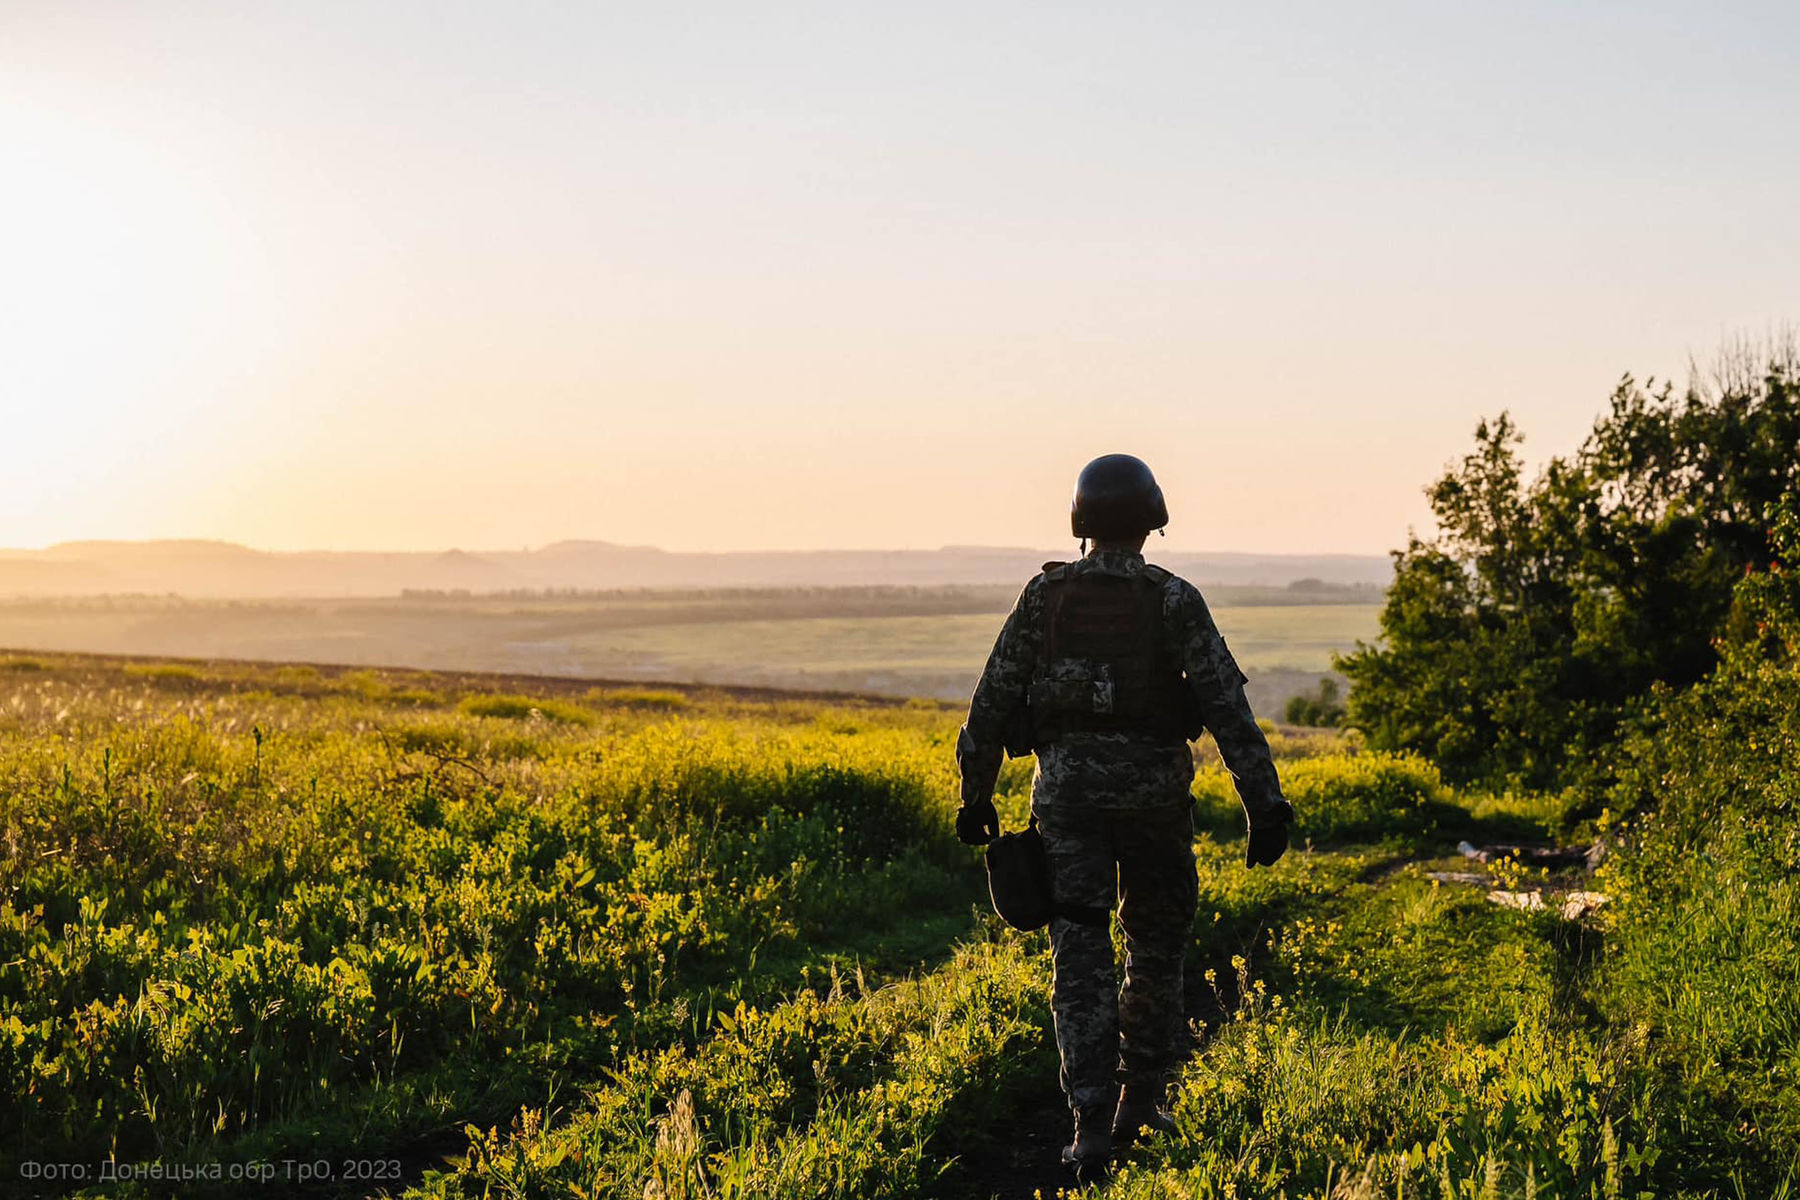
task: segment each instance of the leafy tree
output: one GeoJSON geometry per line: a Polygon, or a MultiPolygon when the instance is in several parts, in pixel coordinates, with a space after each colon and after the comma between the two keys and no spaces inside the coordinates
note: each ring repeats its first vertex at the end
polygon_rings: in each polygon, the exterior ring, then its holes
{"type": "Polygon", "coordinates": [[[1715,644],[1732,610],[1733,583],[1747,572],[1778,562],[1769,534],[1776,504],[1800,485],[1800,356],[1786,347],[1762,356],[1763,369],[1751,371],[1743,348],[1723,357],[1711,380],[1682,391],[1624,379],[1577,454],[1553,458],[1528,482],[1518,450],[1523,438],[1508,414],[1477,426],[1474,449],[1427,490],[1438,530],[1394,553],[1396,573],[1381,618],[1381,639],[1337,660],[1352,683],[1348,715],[1377,748],[1418,751],[1434,758],[1451,779],[1545,786],[1588,768],[1656,684],[1683,687],[1704,678],[1719,659],[1715,644]]]}

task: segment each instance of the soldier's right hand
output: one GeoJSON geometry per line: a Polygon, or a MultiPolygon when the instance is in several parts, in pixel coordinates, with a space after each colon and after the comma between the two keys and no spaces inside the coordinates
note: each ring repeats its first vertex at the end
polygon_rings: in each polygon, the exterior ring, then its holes
{"type": "Polygon", "coordinates": [[[985,846],[1000,833],[998,812],[991,801],[965,803],[957,812],[955,822],[957,836],[963,843],[974,846],[985,846]]]}
{"type": "Polygon", "coordinates": [[[1289,828],[1294,818],[1294,811],[1291,805],[1284,800],[1279,802],[1279,808],[1260,825],[1253,825],[1250,829],[1246,855],[1246,867],[1271,866],[1282,857],[1289,845],[1289,828]]]}

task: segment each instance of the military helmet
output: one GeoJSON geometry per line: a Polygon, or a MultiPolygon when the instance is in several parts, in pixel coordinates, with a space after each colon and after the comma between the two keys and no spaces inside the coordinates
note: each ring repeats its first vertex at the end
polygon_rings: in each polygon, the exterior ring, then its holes
{"type": "Polygon", "coordinates": [[[1081,538],[1129,538],[1161,528],[1168,523],[1168,513],[1162,492],[1147,464],[1134,456],[1126,454],[1108,454],[1092,460],[1079,474],[1071,505],[1071,525],[1074,536],[1081,538]]]}

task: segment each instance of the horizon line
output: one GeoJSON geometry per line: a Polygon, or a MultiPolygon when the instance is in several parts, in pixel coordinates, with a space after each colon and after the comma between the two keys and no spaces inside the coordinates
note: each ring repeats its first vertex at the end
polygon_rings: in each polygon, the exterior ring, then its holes
{"type": "MultiPolygon", "coordinates": [[[[1070,547],[1020,544],[944,543],[934,546],[836,546],[801,548],[766,547],[743,549],[675,549],[648,543],[613,542],[602,538],[561,538],[533,545],[471,549],[460,546],[397,548],[356,548],[312,547],[297,549],[267,548],[221,538],[171,536],[140,538],[71,538],[41,546],[0,546],[0,556],[27,556],[86,547],[204,547],[269,556],[344,555],[465,555],[469,556],[535,554],[565,546],[579,546],[621,552],[646,552],[676,557],[835,554],[932,554],[955,553],[1034,554],[1066,552],[1070,547]]],[[[1386,558],[1393,550],[1374,551],[1336,550],[1216,550],[1168,548],[1169,554],[1245,558],[1386,558]]],[[[1145,546],[1145,558],[1153,557],[1153,543],[1145,546]]]]}

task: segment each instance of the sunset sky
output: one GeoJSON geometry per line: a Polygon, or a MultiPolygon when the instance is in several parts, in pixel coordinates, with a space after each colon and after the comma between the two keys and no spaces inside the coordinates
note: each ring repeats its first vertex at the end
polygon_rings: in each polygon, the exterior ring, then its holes
{"type": "Polygon", "coordinates": [[[1511,407],[1538,455],[1573,448],[1622,373],[1685,376],[1689,356],[1800,320],[1799,7],[1790,3],[982,4],[0,3],[0,547],[82,538],[217,537],[267,548],[512,548],[577,537],[701,549],[1063,544],[1073,473],[1093,454],[1126,449],[1152,462],[1173,510],[1170,549],[1380,552],[1426,518],[1420,486],[1466,447],[1477,419],[1511,407]]]}

